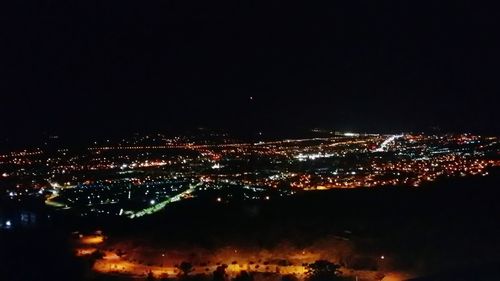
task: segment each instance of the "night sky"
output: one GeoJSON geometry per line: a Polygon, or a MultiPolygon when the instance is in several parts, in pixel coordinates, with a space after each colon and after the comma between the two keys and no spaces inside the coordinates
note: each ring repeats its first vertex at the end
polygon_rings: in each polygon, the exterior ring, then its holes
{"type": "Polygon", "coordinates": [[[11,1],[1,4],[0,118],[2,138],[29,138],[42,134],[65,134],[80,137],[141,131],[178,131],[202,126],[238,132],[281,132],[318,127],[352,131],[387,132],[440,129],[446,131],[500,134],[500,124],[498,115],[500,46],[498,36],[498,7],[454,1],[392,1],[340,1],[336,4],[306,6],[274,1],[230,1],[223,3],[180,1],[47,1],[11,1]]]}

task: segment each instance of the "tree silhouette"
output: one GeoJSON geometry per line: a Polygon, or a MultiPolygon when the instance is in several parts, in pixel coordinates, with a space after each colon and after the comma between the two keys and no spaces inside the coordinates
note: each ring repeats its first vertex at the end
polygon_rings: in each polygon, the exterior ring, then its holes
{"type": "Polygon", "coordinates": [[[160,279],[158,279],[162,281],[166,281],[170,280],[168,275],[167,273],[163,273],[160,275],[160,279]]]}
{"type": "Polygon", "coordinates": [[[315,262],[307,265],[307,281],[332,281],[341,280],[340,265],[335,264],[331,262],[324,260],[319,260],[315,262]]]}
{"type": "Polygon", "coordinates": [[[176,266],[181,272],[181,273],[184,277],[188,275],[188,274],[194,270],[193,265],[191,263],[187,262],[182,262],[180,265],[176,266]]]}
{"type": "Polygon", "coordinates": [[[252,281],[254,280],[253,275],[250,274],[246,271],[241,271],[234,279],[233,277],[233,281],[252,281]]]}
{"type": "Polygon", "coordinates": [[[153,271],[149,271],[145,280],[148,281],[154,281],[156,280],[153,273],[151,272],[153,271]]]}
{"type": "Polygon", "coordinates": [[[221,265],[220,267],[219,265],[213,273],[213,281],[225,281],[227,276],[226,271],[227,265],[221,265]]]}

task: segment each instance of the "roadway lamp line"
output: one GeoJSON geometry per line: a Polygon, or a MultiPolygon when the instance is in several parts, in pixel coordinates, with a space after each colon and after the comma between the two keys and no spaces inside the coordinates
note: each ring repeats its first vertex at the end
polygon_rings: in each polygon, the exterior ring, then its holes
{"type": "Polygon", "coordinates": [[[200,182],[194,185],[190,185],[188,189],[172,197],[166,199],[154,205],[135,212],[133,211],[126,211],[124,212],[130,219],[137,218],[147,215],[150,215],[159,211],[165,208],[168,204],[179,201],[183,198],[182,197],[192,193],[196,188],[202,185],[202,182],[200,182]]]}
{"type": "Polygon", "coordinates": [[[386,147],[391,143],[397,139],[402,137],[405,135],[401,134],[399,135],[392,135],[382,142],[382,143],[378,148],[373,151],[377,152],[381,152],[385,151],[386,147]]]}

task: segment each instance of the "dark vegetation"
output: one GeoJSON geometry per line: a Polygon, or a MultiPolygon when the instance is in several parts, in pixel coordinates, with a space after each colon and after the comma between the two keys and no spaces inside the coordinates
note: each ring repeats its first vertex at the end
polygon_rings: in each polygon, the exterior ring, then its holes
{"type": "MultiPolygon", "coordinates": [[[[0,231],[0,280],[118,280],[123,277],[100,276],[89,272],[91,260],[73,258],[68,239],[70,231],[83,228],[94,229],[99,228],[109,235],[111,240],[129,239],[136,242],[164,247],[175,244],[179,247],[215,249],[228,244],[246,247],[273,247],[284,241],[304,248],[318,240],[342,237],[352,242],[355,251],[373,255],[381,253],[392,259],[393,266],[431,276],[422,280],[481,280],[481,275],[488,274],[500,264],[500,221],[500,205],[498,201],[500,190],[500,174],[494,171],[491,176],[441,180],[419,188],[393,188],[321,191],[304,193],[285,199],[239,204],[220,204],[200,198],[176,204],[159,214],[140,220],[99,220],[88,221],[56,216],[52,224],[34,229],[0,231]],[[466,278],[459,279],[456,275],[466,278]]],[[[205,278],[221,280],[226,277],[221,267],[220,272],[205,278]]],[[[238,280],[250,280],[251,274],[246,276],[242,273],[238,280]]]]}
{"type": "Polygon", "coordinates": [[[446,179],[417,188],[403,188],[399,187],[375,189],[340,190],[308,192],[289,198],[261,203],[229,204],[217,204],[199,199],[178,204],[162,213],[125,226],[112,236],[118,239],[125,238],[167,247],[172,244],[210,248],[217,248],[228,244],[241,246],[271,248],[284,241],[300,247],[306,247],[321,239],[344,237],[353,242],[356,251],[374,255],[382,253],[393,258],[396,267],[421,272],[434,272],[469,265],[477,265],[500,261],[500,221],[500,205],[497,198],[500,193],[500,173],[495,173],[490,176],[453,179],[446,179]]]}
{"type": "Polygon", "coordinates": [[[62,232],[51,231],[53,229],[41,228],[35,231],[31,230],[0,231],[0,280],[13,281],[30,281],[41,280],[65,281],[72,280],[77,281],[84,280],[88,275],[88,268],[90,268],[90,260],[84,260],[78,259],[72,254],[68,235],[62,232]]]}

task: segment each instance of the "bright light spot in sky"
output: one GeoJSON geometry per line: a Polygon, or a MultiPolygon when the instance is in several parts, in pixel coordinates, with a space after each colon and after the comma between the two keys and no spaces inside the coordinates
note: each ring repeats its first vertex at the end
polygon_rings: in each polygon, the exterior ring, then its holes
{"type": "Polygon", "coordinates": [[[6,226],[9,227],[12,225],[10,220],[6,221],[6,226]]]}
{"type": "Polygon", "coordinates": [[[152,205],[156,204],[155,203],[155,200],[151,200],[150,203],[152,205]]]}

